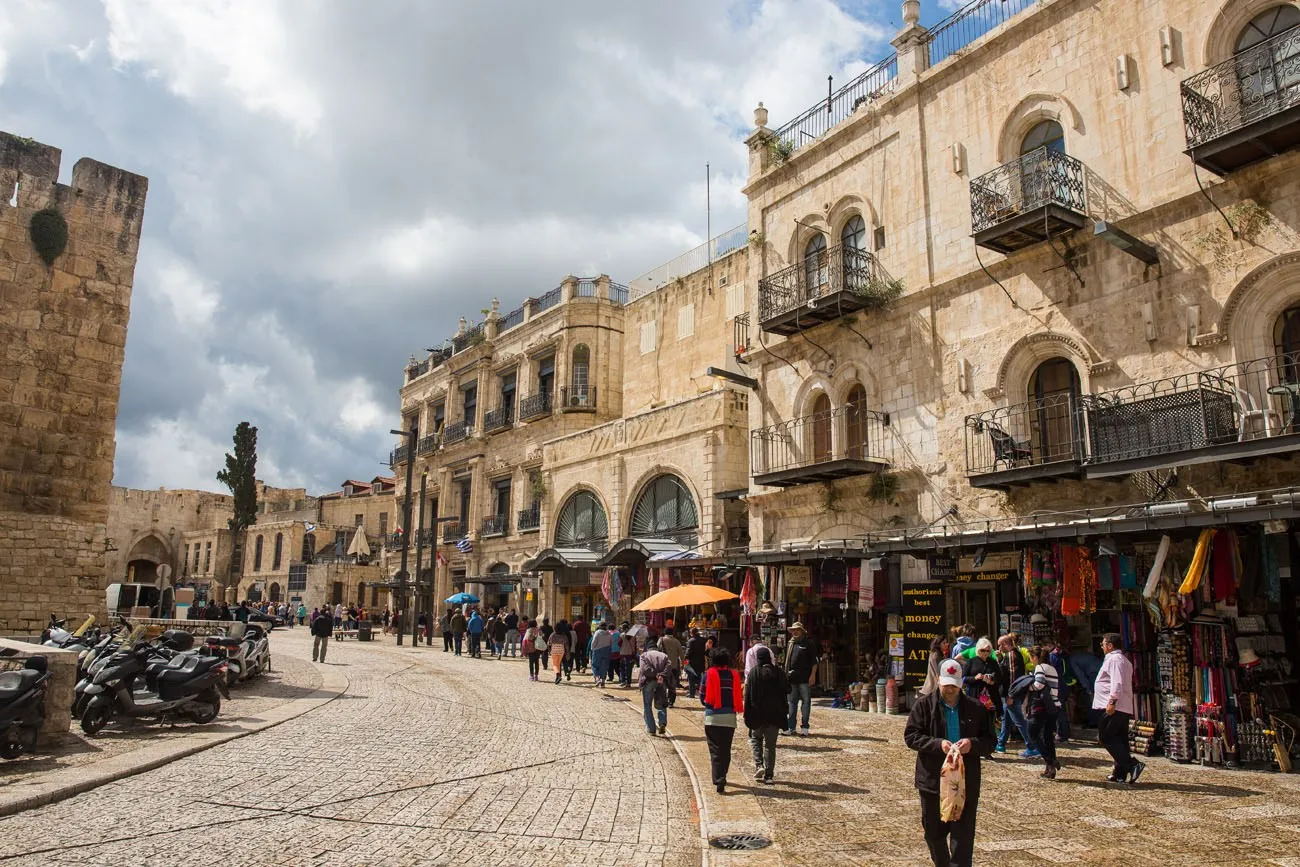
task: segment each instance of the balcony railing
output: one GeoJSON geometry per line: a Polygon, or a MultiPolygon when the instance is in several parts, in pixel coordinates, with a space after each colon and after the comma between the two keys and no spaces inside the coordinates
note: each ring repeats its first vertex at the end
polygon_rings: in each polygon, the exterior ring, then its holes
{"type": "Polygon", "coordinates": [[[597,295],[597,279],[593,278],[579,278],[576,285],[575,297],[586,297],[595,298],[597,295]]]}
{"type": "Polygon", "coordinates": [[[596,407],[596,387],[592,385],[572,385],[561,387],[561,408],[563,412],[578,411],[594,411],[596,407]]]}
{"type": "Polygon", "coordinates": [[[428,359],[407,367],[405,379],[409,382],[428,372],[431,368],[430,361],[428,359]]]}
{"type": "Polygon", "coordinates": [[[538,301],[536,313],[540,313],[557,305],[562,301],[562,288],[558,287],[541,296],[538,301]]]}
{"type": "Polygon", "coordinates": [[[467,535],[467,524],[462,520],[454,520],[443,524],[442,540],[444,544],[453,544],[463,538],[467,535]]]}
{"type": "Polygon", "coordinates": [[[458,334],[452,338],[452,347],[453,353],[459,353],[479,344],[484,341],[484,331],[483,322],[469,328],[462,334],[458,334]]]}
{"type": "Polygon", "coordinates": [[[981,487],[1002,487],[1035,479],[1077,475],[1085,453],[1085,446],[1079,396],[1068,392],[967,416],[965,424],[967,472],[973,486],[981,487]]]}
{"type": "Polygon", "coordinates": [[[513,423],[513,408],[510,404],[488,411],[484,417],[484,432],[491,433],[510,428],[513,423]]]}
{"type": "Polygon", "coordinates": [[[966,418],[967,472],[973,486],[998,488],[1062,475],[1100,478],[1165,467],[1225,460],[1249,460],[1270,455],[1289,454],[1300,445],[1300,352],[1245,361],[1213,369],[1191,372],[1099,393],[1077,396],[1065,394],[973,415],[966,418]]]}
{"type": "Polygon", "coordinates": [[[440,435],[435,433],[430,435],[423,437],[418,440],[416,451],[417,455],[425,455],[431,453],[437,449],[440,443],[440,435]]]}
{"type": "Polygon", "coordinates": [[[536,530],[540,528],[540,504],[535,504],[527,508],[519,510],[517,516],[517,527],[519,531],[536,530]]]}
{"type": "Polygon", "coordinates": [[[473,423],[468,420],[462,420],[446,425],[443,431],[443,443],[446,445],[457,443],[464,440],[473,433],[473,423]]]}
{"type": "Polygon", "coordinates": [[[389,463],[390,467],[405,464],[410,458],[410,445],[403,445],[396,448],[390,452],[390,456],[389,463]]]}
{"type": "Polygon", "coordinates": [[[838,245],[759,280],[758,307],[760,326],[767,332],[789,335],[859,310],[882,308],[899,295],[902,284],[892,279],[872,253],[857,248],[838,245]]]}
{"type": "Polygon", "coordinates": [[[1198,164],[1220,175],[1300,145],[1300,27],[1296,27],[1261,42],[1183,81],[1181,87],[1182,106],[1188,152],[1198,164]]]}
{"type": "Polygon", "coordinates": [[[518,413],[520,421],[527,421],[550,414],[552,410],[552,392],[546,391],[527,395],[520,400],[518,413]]]}
{"type": "Polygon", "coordinates": [[[1003,253],[1008,253],[1043,241],[1052,236],[1083,227],[1086,221],[1087,207],[1086,197],[1087,169],[1079,160],[1047,147],[1041,147],[970,181],[972,228],[976,244],[1003,253]]]}
{"type": "Polygon", "coordinates": [[[833,93],[775,132],[776,142],[774,146],[787,155],[811,143],[848,118],[864,104],[869,104],[885,96],[895,88],[898,69],[896,55],[892,54],[833,93]]]}
{"type": "Polygon", "coordinates": [[[482,522],[481,535],[484,537],[505,535],[508,531],[508,514],[501,514],[485,517],[482,522]]]}
{"type": "Polygon", "coordinates": [[[934,66],[1026,9],[1035,5],[1039,0],[974,0],[931,28],[926,38],[930,46],[929,63],[934,66]]]}
{"type": "Polygon", "coordinates": [[[525,316],[525,308],[521,305],[520,307],[508,313],[499,320],[498,327],[498,333],[502,333],[523,323],[525,316]]]}
{"type": "Polygon", "coordinates": [[[611,302],[620,306],[624,306],[628,303],[629,297],[629,287],[625,285],[611,282],[609,285],[609,298],[611,302]]]}
{"type": "Polygon", "coordinates": [[[751,466],[755,484],[782,487],[830,480],[885,470],[892,465],[893,442],[888,428],[890,421],[888,414],[867,410],[851,404],[833,410],[801,417],[753,431],[751,435],[751,466]]]}

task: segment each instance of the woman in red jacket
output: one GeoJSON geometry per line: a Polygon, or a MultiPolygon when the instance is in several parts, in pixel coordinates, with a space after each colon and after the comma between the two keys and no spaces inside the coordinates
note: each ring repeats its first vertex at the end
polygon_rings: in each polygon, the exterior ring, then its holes
{"type": "Polygon", "coordinates": [[[730,763],[732,744],[737,723],[737,715],[743,709],[743,691],[739,673],[730,668],[731,656],[730,651],[724,647],[717,647],[712,651],[710,668],[706,671],[701,684],[700,696],[704,709],[705,734],[710,755],[713,782],[718,793],[723,794],[730,763]]]}

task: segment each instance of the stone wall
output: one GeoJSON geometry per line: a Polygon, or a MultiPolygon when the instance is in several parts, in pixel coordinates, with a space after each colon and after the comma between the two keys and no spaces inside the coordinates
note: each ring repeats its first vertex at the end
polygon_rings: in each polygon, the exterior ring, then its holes
{"type": "Polygon", "coordinates": [[[40,627],[52,610],[63,615],[102,611],[106,555],[105,527],[109,509],[116,417],[133,277],[147,190],[147,179],[84,157],[73,166],[70,186],[58,183],[61,154],[57,148],[0,132],[0,370],[0,550],[5,550],[0,629],[12,633],[40,627]],[[66,224],[66,245],[58,245],[58,227],[44,233],[52,266],[37,252],[30,227],[34,216],[43,211],[42,219],[66,224]]]}
{"type": "Polygon", "coordinates": [[[233,514],[233,498],[228,495],[196,490],[139,490],[113,486],[111,490],[107,530],[110,546],[118,549],[109,553],[104,584],[128,580],[128,564],[136,559],[172,566],[172,581],[183,573],[188,532],[224,529],[233,514]]]}

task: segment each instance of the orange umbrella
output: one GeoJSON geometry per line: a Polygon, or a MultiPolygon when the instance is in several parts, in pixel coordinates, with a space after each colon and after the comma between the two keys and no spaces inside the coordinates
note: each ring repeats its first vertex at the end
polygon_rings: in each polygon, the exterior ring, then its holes
{"type": "Polygon", "coordinates": [[[656,610],[705,604],[737,598],[737,594],[711,585],[685,584],[655,594],[633,607],[634,611],[656,610]]]}

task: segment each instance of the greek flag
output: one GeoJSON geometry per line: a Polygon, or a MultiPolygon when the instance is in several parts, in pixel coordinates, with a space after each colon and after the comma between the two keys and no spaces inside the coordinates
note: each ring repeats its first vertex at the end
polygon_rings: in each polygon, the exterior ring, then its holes
{"type": "Polygon", "coordinates": [[[468,536],[466,536],[456,542],[455,546],[460,553],[465,554],[473,553],[473,545],[468,536]]]}

